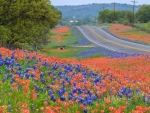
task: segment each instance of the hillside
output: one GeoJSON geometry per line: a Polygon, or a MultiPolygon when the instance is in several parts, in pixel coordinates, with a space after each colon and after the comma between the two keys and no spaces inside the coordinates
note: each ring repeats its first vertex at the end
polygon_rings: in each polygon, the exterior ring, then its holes
{"type": "MultiPolygon", "coordinates": [[[[90,17],[92,18],[97,16],[99,11],[104,9],[108,9],[113,10],[114,8],[114,3],[106,4],[107,3],[101,4],[92,3],[94,4],[80,5],[75,6],[71,5],[73,6],[68,5],[62,6],[55,6],[56,8],[62,12],[63,16],[63,18],[73,18],[71,17],[80,18],[85,18],[90,17]]],[[[133,6],[129,4],[124,4],[116,3],[116,10],[132,10],[133,8],[133,6]]],[[[138,5],[139,6],[135,6],[135,10],[137,11],[140,6],[138,5]]]]}

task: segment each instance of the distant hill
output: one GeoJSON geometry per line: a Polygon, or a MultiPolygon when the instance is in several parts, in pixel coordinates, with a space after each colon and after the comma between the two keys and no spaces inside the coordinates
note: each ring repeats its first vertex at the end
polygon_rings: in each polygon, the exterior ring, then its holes
{"type": "MultiPolygon", "coordinates": [[[[103,3],[105,4],[101,4],[93,3],[94,4],[80,5],[75,5],[77,6],[71,5],[59,6],[55,6],[56,8],[62,12],[63,16],[63,18],[74,18],[72,17],[79,18],[87,18],[91,17],[89,18],[97,17],[100,10],[107,9],[114,10],[114,3],[109,4],[103,3]]],[[[124,4],[116,3],[116,10],[132,10],[133,8],[133,6],[129,4],[124,4]]],[[[140,6],[141,5],[137,5],[136,7],[135,5],[135,11],[137,11],[140,6]]]]}

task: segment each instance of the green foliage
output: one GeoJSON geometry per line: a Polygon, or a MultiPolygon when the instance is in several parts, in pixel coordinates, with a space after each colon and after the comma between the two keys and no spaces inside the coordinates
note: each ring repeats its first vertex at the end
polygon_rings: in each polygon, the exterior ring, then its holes
{"type": "Polygon", "coordinates": [[[130,25],[131,22],[132,24],[133,14],[130,10],[123,11],[117,10],[116,11],[112,10],[104,9],[106,10],[99,11],[98,20],[100,23],[121,23],[126,25],[130,25]]]}
{"type": "Polygon", "coordinates": [[[136,14],[136,16],[137,20],[141,22],[142,23],[147,23],[150,19],[150,5],[144,5],[140,7],[136,14]]]}
{"type": "Polygon", "coordinates": [[[106,22],[110,23],[114,23],[115,21],[115,23],[119,21],[122,16],[122,12],[121,11],[117,11],[105,9],[105,10],[100,11],[98,17],[98,21],[104,23],[106,22]]]}
{"type": "Polygon", "coordinates": [[[99,12],[98,19],[98,21],[103,23],[108,22],[108,20],[109,10],[107,9],[104,10],[99,12]]]}
{"type": "MultiPolygon", "coordinates": [[[[29,46],[35,50],[36,49],[41,47],[39,46],[45,42],[43,41],[47,39],[46,34],[49,29],[55,27],[59,21],[59,20],[61,17],[61,12],[59,11],[50,4],[49,0],[31,0],[33,1],[25,0],[12,0],[8,1],[0,0],[0,25],[4,27],[2,28],[6,28],[8,29],[3,31],[8,31],[12,34],[6,37],[10,37],[6,39],[8,39],[9,40],[5,40],[8,45],[6,46],[10,48],[12,47],[16,48],[16,47],[20,48],[29,46]]],[[[4,34],[7,34],[7,32],[4,32],[4,34]]]]}
{"type": "Polygon", "coordinates": [[[150,22],[146,23],[141,23],[135,24],[135,27],[145,32],[150,33],[150,22]]]}
{"type": "Polygon", "coordinates": [[[130,25],[130,24],[129,20],[125,20],[123,24],[126,25],[130,25]]]}
{"type": "Polygon", "coordinates": [[[11,31],[7,28],[3,26],[0,26],[0,46],[2,46],[6,44],[7,42],[11,37],[11,31]]]}
{"type": "Polygon", "coordinates": [[[128,10],[124,12],[124,16],[125,20],[129,22],[130,23],[132,23],[133,19],[133,12],[132,12],[129,10],[128,10]]]}

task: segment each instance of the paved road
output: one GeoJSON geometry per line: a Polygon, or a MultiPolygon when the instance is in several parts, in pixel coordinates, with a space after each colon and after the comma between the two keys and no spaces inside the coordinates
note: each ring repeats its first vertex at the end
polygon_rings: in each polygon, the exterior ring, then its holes
{"type": "Polygon", "coordinates": [[[100,28],[93,26],[77,26],[77,27],[85,37],[93,43],[97,45],[98,46],[104,47],[113,51],[123,52],[125,53],[129,53],[146,54],[150,54],[150,46],[148,46],[144,45],[131,42],[123,40],[116,38],[113,36],[104,31],[100,28]]]}

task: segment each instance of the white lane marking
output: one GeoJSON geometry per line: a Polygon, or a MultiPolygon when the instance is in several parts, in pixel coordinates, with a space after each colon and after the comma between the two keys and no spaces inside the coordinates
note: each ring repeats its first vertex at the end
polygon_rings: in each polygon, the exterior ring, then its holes
{"type": "Polygon", "coordinates": [[[115,50],[114,50],[105,46],[101,45],[100,44],[95,42],[89,38],[88,37],[81,29],[80,27],[76,26],[87,39],[92,42],[100,46],[113,51],[117,51],[115,50]]]}

